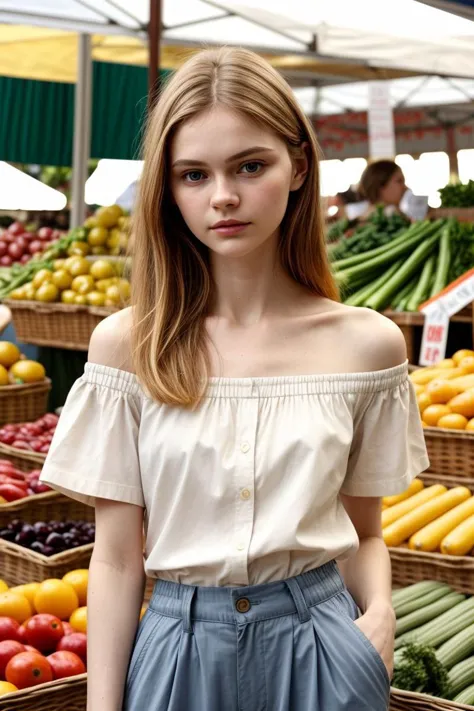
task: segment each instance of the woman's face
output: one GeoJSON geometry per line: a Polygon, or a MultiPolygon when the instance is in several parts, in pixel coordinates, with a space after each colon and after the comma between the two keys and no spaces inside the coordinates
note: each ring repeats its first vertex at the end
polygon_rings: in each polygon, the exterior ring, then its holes
{"type": "Polygon", "coordinates": [[[297,167],[291,160],[285,143],[276,135],[237,113],[223,107],[217,107],[182,124],[176,132],[170,145],[171,187],[173,196],[184,220],[193,234],[214,253],[225,256],[242,257],[254,251],[278,235],[279,228],[286,210],[290,191],[298,189],[303,184],[306,171],[306,158],[299,161],[297,167]]]}
{"type": "Polygon", "coordinates": [[[404,176],[400,169],[395,171],[385,186],[380,189],[380,202],[386,205],[393,205],[398,206],[402,197],[406,190],[406,186],[404,176]]]}

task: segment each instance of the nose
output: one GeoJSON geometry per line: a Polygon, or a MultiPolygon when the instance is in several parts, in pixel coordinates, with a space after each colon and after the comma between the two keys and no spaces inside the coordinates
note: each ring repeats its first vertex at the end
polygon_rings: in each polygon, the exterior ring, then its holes
{"type": "Polygon", "coordinates": [[[233,182],[223,178],[215,180],[213,192],[211,198],[211,208],[221,209],[227,207],[235,207],[239,205],[240,199],[233,182]]]}

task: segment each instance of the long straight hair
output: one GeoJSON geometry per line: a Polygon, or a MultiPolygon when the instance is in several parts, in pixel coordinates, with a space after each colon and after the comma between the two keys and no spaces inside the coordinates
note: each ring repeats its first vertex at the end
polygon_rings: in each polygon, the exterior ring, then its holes
{"type": "Polygon", "coordinates": [[[293,279],[316,295],[337,301],[338,293],[328,263],[320,204],[319,165],[319,148],[312,128],[284,79],[263,58],[245,49],[222,48],[198,52],[173,75],[148,119],[143,147],[144,168],[140,183],[139,196],[133,220],[133,257],[132,284],[133,330],[132,342],[135,373],[152,398],[163,403],[189,408],[197,406],[205,392],[210,371],[209,353],[205,325],[215,288],[212,277],[208,249],[191,233],[173,202],[170,189],[169,146],[174,133],[182,123],[215,106],[222,106],[238,112],[276,134],[286,143],[291,158],[302,154],[302,144],[306,142],[309,168],[304,184],[299,190],[290,193],[288,206],[280,228],[279,254],[282,265],[293,279]]]}

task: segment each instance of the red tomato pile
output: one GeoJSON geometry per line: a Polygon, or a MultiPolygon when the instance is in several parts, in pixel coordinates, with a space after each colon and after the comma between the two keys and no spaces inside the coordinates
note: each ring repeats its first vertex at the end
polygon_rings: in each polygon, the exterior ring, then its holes
{"type": "Polygon", "coordinates": [[[46,492],[51,490],[49,486],[39,481],[41,470],[37,469],[29,472],[23,472],[15,467],[13,463],[8,460],[0,459],[0,505],[4,504],[37,494],[46,492]]]}
{"type": "Polygon", "coordinates": [[[34,254],[45,251],[52,243],[61,237],[61,232],[48,227],[40,228],[37,233],[27,231],[25,225],[20,222],[13,222],[8,229],[0,232],[0,265],[8,267],[17,262],[24,264],[28,262],[34,254]]]}
{"type": "Polygon", "coordinates": [[[87,658],[87,637],[85,633],[75,632],[71,626],[54,615],[44,613],[33,615],[21,625],[11,617],[0,617],[0,681],[7,681],[18,689],[23,689],[46,682],[78,675],[86,672],[87,658]]]}
{"type": "Polygon", "coordinates": [[[18,449],[46,454],[48,452],[59,418],[56,414],[48,413],[43,416],[34,422],[21,423],[15,424],[7,424],[0,428],[0,442],[18,449]]]}

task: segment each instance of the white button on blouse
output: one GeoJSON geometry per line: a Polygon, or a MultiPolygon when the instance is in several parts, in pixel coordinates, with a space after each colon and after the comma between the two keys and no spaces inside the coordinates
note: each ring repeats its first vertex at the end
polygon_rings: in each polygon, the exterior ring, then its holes
{"type": "Polygon", "coordinates": [[[354,496],[384,496],[405,490],[411,479],[429,466],[414,390],[408,378],[407,363],[384,371],[354,374],[237,378],[211,378],[203,403],[194,411],[163,405],[147,397],[134,374],[88,362],[83,376],[72,386],[40,479],[70,496],[94,505],[94,496],[132,503],[147,508],[145,565],[148,575],[187,584],[215,586],[240,586],[286,579],[335,559],[350,556],[358,547],[357,535],[339,497],[340,492],[354,496]]]}

